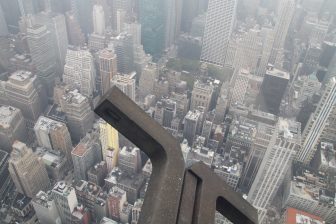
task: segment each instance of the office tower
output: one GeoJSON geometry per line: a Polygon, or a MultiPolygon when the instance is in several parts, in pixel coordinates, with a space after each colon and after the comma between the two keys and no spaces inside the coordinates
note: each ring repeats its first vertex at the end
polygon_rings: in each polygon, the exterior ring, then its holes
{"type": "Polygon", "coordinates": [[[93,6],[93,27],[94,33],[100,35],[104,35],[105,33],[105,15],[104,10],[102,5],[99,5],[97,4],[93,6]]]}
{"type": "Polygon", "coordinates": [[[112,9],[112,16],[111,14],[112,20],[112,29],[118,33],[120,33],[121,29],[121,25],[122,27],[126,21],[126,16],[131,14],[132,12],[132,7],[133,3],[132,0],[114,0],[111,7],[112,9]]]}
{"type": "Polygon", "coordinates": [[[68,48],[66,56],[66,63],[64,68],[64,72],[63,79],[64,83],[74,86],[80,91],[80,93],[89,98],[93,96],[94,91],[96,90],[95,85],[96,72],[95,68],[94,61],[92,54],[90,53],[88,49],[72,48],[68,48]]]}
{"type": "Polygon", "coordinates": [[[52,12],[48,11],[50,12],[42,12],[35,15],[34,16],[35,20],[37,24],[45,25],[50,32],[51,36],[52,48],[54,49],[57,61],[56,60],[57,68],[57,73],[60,77],[63,73],[68,44],[68,36],[65,17],[63,14],[56,14],[52,12]]]}
{"type": "Polygon", "coordinates": [[[99,52],[99,69],[100,75],[99,73],[98,89],[100,90],[101,94],[101,95],[105,95],[109,90],[111,87],[111,80],[116,74],[117,76],[117,57],[115,53],[113,48],[106,48],[99,52]]]}
{"type": "Polygon", "coordinates": [[[166,49],[171,47],[171,46],[175,44],[176,39],[179,35],[181,26],[181,18],[182,8],[183,2],[178,0],[171,0],[169,1],[165,1],[166,5],[165,9],[166,11],[166,19],[165,42],[165,47],[166,49]]]}
{"type": "Polygon", "coordinates": [[[96,52],[101,50],[105,48],[106,40],[107,38],[104,36],[93,33],[88,36],[88,47],[90,51],[96,52]]]}
{"type": "Polygon", "coordinates": [[[244,69],[248,70],[253,74],[255,74],[261,54],[263,43],[261,42],[260,29],[256,28],[253,28],[243,33],[237,44],[237,51],[235,56],[234,67],[236,69],[244,69]]]}
{"type": "Polygon", "coordinates": [[[21,112],[19,109],[9,106],[0,106],[0,149],[5,151],[10,152],[12,148],[12,145],[16,140],[21,141],[25,141],[27,138],[26,131],[27,133],[26,125],[25,121],[21,112]]]}
{"type": "Polygon", "coordinates": [[[279,108],[283,97],[285,93],[290,79],[290,75],[286,72],[275,68],[273,66],[269,66],[264,77],[257,100],[257,104],[260,110],[277,115],[279,112],[279,108]]]}
{"type": "Polygon", "coordinates": [[[170,128],[173,120],[175,118],[176,114],[176,102],[170,99],[165,99],[165,98],[160,100],[156,103],[155,110],[154,119],[163,126],[166,127],[170,128]]]}
{"type": "Polygon", "coordinates": [[[200,111],[194,110],[196,111],[189,111],[185,117],[184,120],[184,124],[183,137],[188,140],[189,146],[192,146],[196,135],[196,133],[201,122],[201,116],[202,116],[200,111]]]}
{"type": "Polygon", "coordinates": [[[0,36],[5,36],[9,34],[8,28],[7,25],[7,21],[6,23],[4,12],[2,7],[0,4],[0,36]]]}
{"type": "Polygon", "coordinates": [[[231,103],[234,104],[238,103],[239,104],[244,104],[245,100],[245,95],[246,95],[250,79],[250,73],[248,70],[240,69],[236,75],[232,78],[232,83],[234,87],[231,94],[231,103]]]}
{"type": "Polygon", "coordinates": [[[10,176],[9,170],[8,169],[9,153],[5,151],[1,150],[0,151],[0,175],[1,179],[0,186],[0,198],[4,198],[7,193],[13,189],[14,185],[14,184],[10,176]]]}
{"type": "Polygon", "coordinates": [[[56,66],[56,57],[55,50],[53,46],[52,37],[50,32],[45,25],[35,25],[27,28],[27,40],[30,52],[31,57],[34,65],[35,65],[37,71],[36,76],[39,78],[46,89],[49,97],[51,97],[53,88],[55,84],[55,80],[57,77],[55,70],[56,66]]]}
{"type": "Polygon", "coordinates": [[[65,114],[67,119],[67,125],[69,129],[72,139],[77,142],[83,137],[85,136],[88,131],[92,129],[94,120],[94,115],[90,105],[88,99],[81,94],[76,90],[72,90],[74,91],[70,91],[64,95],[61,100],[61,106],[62,110],[65,114]]]}
{"type": "Polygon", "coordinates": [[[133,36],[130,34],[123,32],[116,37],[111,38],[111,43],[110,43],[114,48],[114,50],[117,56],[117,64],[118,72],[120,73],[127,74],[133,71],[134,69],[134,51],[133,36]]]}
{"type": "Polygon", "coordinates": [[[132,74],[124,75],[116,75],[112,80],[112,86],[116,86],[132,100],[135,101],[135,75],[133,72],[132,74]]]}
{"type": "Polygon", "coordinates": [[[210,0],[208,5],[208,9],[206,19],[206,23],[204,32],[203,43],[202,48],[201,61],[209,63],[220,66],[224,66],[225,60],[225,56],[227,52],[229,40],[233,27],[233,23],[235,18],[237,1],[235,0],[210,0]]]}
{"type": "Polygon", "coordinates": [[[10,156],[9,163],[9,172],[16,187],[17,191],[24,194],[29,197],[33,198],[41,190],[46,190],[49,186],[50,182],[47,173],[47,171],[42,161],[33,153],[32,149],[27,147],[27,145],[21,142],[17,141],[13,144],[13,149],[10,156]]]}
{"type": "Polygon", "coordinates": [[[37,77],[30,72],[26,71],[17,71],[10,75],[8,81],[4,83],[5,93],[9,104],[14,107],[20,109],[23,115],[26,120],[26,124],[29,129],[33,127],[35,122],[44,110],[46,105],[46,97],[42,88],[42,87],[37,79],[37,77]]]}
{"type": "Polygon", "coordinates": [[[127,203],[127,199],[126,192],[118,187],[117,186],[113,186],[108,195],[107,200],[108,211],[109,217],[113,218],[113,220],[120,220],[120,213],[124,204],[127,203]]]}
{"type": "Polygon", "coordinates": [[[80,46],[84,45],[85,41],[85,39],[84,34],[83,34],[77,18],[74,13],[69,11],[65,14],[66,18],[67,31],[68,35],[69,43],[70,44],[74,46],[80,46]]]}
{"type": "Polygon", "coordinates": [[[183,93],[176,92],[172,92],[170,98],[171,99],[176,102],[176,112],[179,117],[183,117],[188,111],[189,100],[187,94],[182,92],[183,93]]]}
{"type": "Polygon", "coordinates": [[[259,218],[259,222],[263,222],[268,208],[283,181],[288,170],[296,154],[300,147],[301,131],[300,123],[284,119],[280,117],[275,132],[273,135],[254,181],[249,191],[247,200],[256,208],[258,209],[259,218]]]}
{"type": "Polygon", "coordinates": [[[0,2],[4,15],[4,18],[7,23],[8,27],[8,30],[12,33],[17,33],[19,30],[18,23],[20,19],[21,15],[18,3],[18,1],[8,0],[4,0],[0,2]]]}
{"type": "Polygon", "coordinates": [[[78,180],[87,180],[87,171],[96,164],[102,160],[101,151],[101,147],[99,143],[98,137],[94,133],[90,133],[85,136],[73,150],[71,153],[74,167],[75,179],[78,180]]]}
{"type": "Polygon", "coordinates": [[[100,119],[99,122],[99,131],[100,135],[99,137],[102,148],[102,155],[104,160],[106,161],[109,173],[117,164],[119,151],[119,136],[117,130],[112,127],[111,125],[104,121],[105,120],[100,119]]]}
{"type": "Polygon", "coordinates": [[[141,24],[136,21],[129,23],[125,23],[124,26],[124,31],[132,35],[133,38],[134,46],[140,46],[141,44],[141,24]]]}
{"type": "Polygon", "coordinates": [[[285,42],[289,27],[294,14],[295,8],[295,1],[293,0],[281,0],[279,4],[278,17],[277,15],[278,18],[276,22],[275,30],[274,41],[269,61],[269,63],[274,64],[275,64],[277,57],[280,52],[284,47],[285,42]]]}
{"type": "Polygon", "coordinates": [[[44,223],[57,224],[61,222],[61,219],[54,200],[49,192],[47,193],[43,191],[39,191],[34,199],[33,198],[32,204],[36,213],[36,215],[40,223],[44,223]]]}
{"type": "Polygon", "coordinates": [[[182,9],[181,22],[181,31],[188,33],[190,32],[192,24],[193,19],[198,15],[199,1],[200,0],[185,0],[187,1],[183,1],[182,9]]]}
{"type": "Polygon", "coordinates": [[[194,84],[192,92],[190,108],[190,110],[194,110],[197,109],[198,106],[201,106],[205,108],[205,111],[208,111],[212,97],[212,96],[214,89],[214,85],[213,87],[212,83],[203,83],[199,80],[197,80],[194,84]]]}
{"type": "Polygon", "coordinates": [[[75,11],[77,11],[78,20],[82,29],[84,34],[86,35],[90,33],[92,33],[93,27],[93,17],[92,19],[93,6],[94,2],[90,0],[74,0],[76,8],[75,11]]]}
{"type": "Polygon", "coordinates": [[[145,68],[144,68],[140,77],[139,84],[139,88],[141,97],[143,97],[143,98],[150,94],[152,94],[154,86],[155,79],[157,78],[158,74],[157,64],[153,63],[148,63],[150,64],[147,64],[145,68]]]}
{"type": "Polygon", "coordinates": [[[71,223],[72,219],[72,213],[75,208],[78,204],[77,198],[75,193],[75,189],[63,181],[59,181],[61,182],[57,182],[51,192],[51,196],[55,203],[61,219],[62,224],[63,223],[71,223]]]}
{"type": "Polygon", "coordinates": [[[302,147],[297,156],[297,160],[306,164],[309,164],[313,157],[317,148],[316,147],[328,120],[328,118],[332,111],[335,103],[336,95],[336,77],[332,77],[326,85],[322,96],[315,111],[311,115],[305,128],[302,135],[302,147]]]}
{"type": "Polygon", "coordinates": [[[257,65],[257,70],[255,74],[259,76],[264,76],[266,72],[267,67],[270,57],[274,41],[274,38],[275,32],[272,28],[268,27],[262,27],[260,31],[261,41],[262,45],[262,49],[260,53],[260,57],[258,67],[257,65]]]}
{"type": "Polygon", "coordinates": [[[36,136],[37,142],[40,147],[44,147],[48,149],[59,151],[66,156],[69,162],[71,162],[71,156],[72,144],[70,134],[67,127],[64,123],[53,120],[43,116],[40,116],[36,123],[34,127],[34,131],[36,136]]]}
{"type": "Polygon", "coordinates": [[[119,154],[118,163],[118,167],[124,172],[131,174],[137,174],[141,169],[142,163],[141,158],[141,154],[139,148],[134,147],[128,147],[124,146],[121,150],[119,154]]]}

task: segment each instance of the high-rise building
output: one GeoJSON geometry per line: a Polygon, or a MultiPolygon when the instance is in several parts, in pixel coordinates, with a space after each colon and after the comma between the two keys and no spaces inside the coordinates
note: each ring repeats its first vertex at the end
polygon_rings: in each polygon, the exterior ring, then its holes
{"type": "Polygon", "coordinates": [[[30,72],[26,71],[17,71],[10,76],[7,82],[4,83],[5,94],[9,104],[14,107],[20,109],[26,121],[27,128],[30,130],[33,129],[35,122],[44,110],[47,104],[46,97],[43,89],[40,83],[37,79],[37,77],[30,72]]]}
{"type": "Polygon", "coordinates": [[[102,148],[102,155],[104,160],[106,161],[108,170],[110,172],[114,166],[115,167],[117,165],[119,150],[119,135],[116,129],[115,129],[109,124],[101,119],[99,121],[99,131],[100,135],[99,137],[102,148]]]}
{"type": "Polygon", "coordinates": [[[141,169],[142,162],[141,161],[141,156],[139,148],[128,147],[124,146],[121,150],[119,155],[118,162],[118,167],[124,172],[131,174],[137,174],[141,169]]]}
{"type": "Polygon", "coordinates": [[[120,215],[122,208],[125,203],[127,203],[127,199],[126,192],[118,187],[117,186],[113,186],[108,195],[107,202],[108,207],[108,211],[109,217],[111,217],[115,220],[120,220],[120,215]]]}
{"type": "Polygon", "coordinates": [[[71,153],[74,167],[74,171],[76,180],[87,180],[87,171],[96,164],[102,160],[101,151],[101,147],[99,143],[98,136],[95,135],[95,133],[91,133],[86,135],[73,150],[71,153]]]}
{"type": "Polygon", "coordinates": [[[16,187],[17,191],[24,194],[29,197],[33,198],[41,190],[45,190],[49,187],[50,183],[48,176],[47,171],[42,161],[33,153],[32,149],[27,147],[27,145],[21,142],[17,141],[13,144],[13,149],[10,156],[9,163],[9,172],[16,187]]]}
{"type": "Polygon", "coordinates": [[[5,36],[9,34],[8,28],[7,25],[7,21],[6,23],[4,12],[2,7],[0,4],[0,36],[5,36]]]}
{"type": "Polygon", "coordinates": [[[27,138],[26,132],[27,132],[25,121],[20,110],[16,108],[9,106],[0,106],[0,149],[5,151],[10,152],[12,148],[12,144],[17,140],[21,141],[25,141],[27,138]]]}
{"type": "Polygon", "coordinates": [[[52,47],[54,50],[56,55],[57,63],[57,73],[60,77],[63,73],[68,44],[68,36],[65,17],[63,14],[56,14],[52,12],[48,11],[45,11],[34,15],[35,21],[38,24],[45,25],[50,33],[50,37],[52,41],[52,47]]]}
{"type": "Polygon", "coordinates": [[[125,32],[122,32],[116,37],[111,38],[111,40],[110,47],[114,46],[114,50],[117,56],[117,64],[118,72],[120,73],[127,74],[133,71],[134,69],[134,44],[133,37],[132,35],[125,32]]]}
{"type": "Polygon", "coordinates": [[[117,57],[115,53],[113,48],[106,48],[99,52],[99,72],[98,89],[101,93],[102,95],[106,94],[111,87],[111,80],[116,74],[117,76],[117,57]]]}
{"type": "Polygon", "coordinates": [[[290,75],[286,72],[275,68],[273,66],[269,66],[264,77],[259,94],[258,99],[257,97],[257,102],[259,109],[265,112],[270,113],[277,115],[279,112],[279,108],[283,97],[287,89],[288,84],[290,79],[290,75]]]}
{"type": "Polygon", "coordinates": [[[194,110],[197,109],[198,106],[204,107],[206,111],[208,111],[212,97],[212,96],[214,89],[214,85],[213,87],[212,83],[202,83],[201,81],[197,80],[194,84],[194,86],[192,92],[191,102],[190,106],[190,110],[194,110]]]}
{"type": "Polygon", "coordinates": [[[78,204],[77,198],[76,196],[75,189],[63,181],[59,181],[61,182],[57,182],[51,192],[51,196],[55,203],[62,222],[63,223],[71,223],[72,219],[72,213],[75,208],[78,204]]]}
{"type": "Polygon", "coordinates": [[[43,191],[39,191],[33,200],[32,204],[36,213],[36,215],[40,223],[44,223],[57,224],[61,223],[61,219],[54,200],[50,192],[47,193],[43,191]]]}
{"type": "Polygon", "coordinates": [[[280,118],[275,131],[262,161],[257,174],[249,192],[247,200],[259,211],[259,222],[262,223],[266,215],[267,209],[275,196],[287,173],[291,166],[293,160],[300,147],[301,133],[301,127],[300,123],[280,118]]]}
{"type": "Polygon", "coordinates": [[[89,100],[75,89],[75,90],[69,92],[62,96],[61,101],[61,107],[66,116],[67,121],[67,125],[69,129],[72,139],[77,142],[83,137],[85,136],[88,131],[92,129],[94,120],[94,115],[90,105],[89,100]]]}
{"type": "Polygon", "coordinates": [[[233,79],[232,80],[234,88],[233,87],[231,98],[231,103],[235,104],[236,103],[240,104],[244,104],[245,100],[245,94],[246,94],[250,79],[250,72],[247,70],[242,69],[240,70],[239,70],[238,74],[234,75],[233,79]]]}
{"type": "Polygon", "coordinates": [[[295,1],[293,0],[281,0],[279,4],[278,14],[277,17],[278,17],[275,28],[274,42],[273,45],[269,61],[269,63],[274,64],[275,64],[277,58],[279,53],[284,47],[285,42],[289,27],[293,17],[295,9],[295,1]]]}
{"type": "Polygon", "coordinates": [[[75,86],[80,92],[82,94],[87,97],[92,97],[94,92],[96,89],[95,83],[96,73],[93,57],[91,53],[90,53],[88,49],[72,48],[68,48],[66,56],[66,62],[64,70],[63,80],[66,84],[75,86]]]}
{"type": "Polygon", "coordinates": [[[165,98],[160,100],[156,103],[155,110],[154,119],[163,126],[169,128],[171,127],[172,122],[176,115],[176,102],[170,99],[165,99],[165,98]]]}
{"type": "Polygon", "coordinates": [[[57,76],[55,71],[56,67],[56,57],[55,50],[53,44],[53,40],[50,32],[45,25],[37,25],[37,24],[27,28],[27,40],[29,48],[33,63],[35,65],[37,72],[37,76],[45,87],[49,96],[52,96],[52,92],[57,76]]]}
{"type": "Polygon", "coordinates": [[[67,127],[64,123],[56,121],[46,117],[41,116],[37,121],[34,127],[35,134],[36,136],[37,142],[39,146],[54,150],[59,151],[66,156],[69,162],[71,161],[71,156],[72,144],[70,134],[67,127]]]}
{"type": "Polygon", "coordinates": [[[84,34],[83,34],[77,18],[73,12],[70,11],[66,13],[66,21],[68,36],[69,40],[69,44],[73,45],[74,46],[80,46],[84,45],[85,41],[85,39],[84,34]]]}
{"type": "Polygon", "coordinates": [[[93,27],[94,33],[100,35],[104,35],[105,33],[105,15],[104,10],[102,5],[97,4],[93,6],[93,27]]]}
{"type": "Polygon", "coordinates": [[[189,111],[185,117],[184,120],[184,124],[183,137],[188,140],[189,145],[192,146],[194,140],[196,136],[196,133],[201,122],[201,116],[202,116],[200,111],[194,110],[196,111],[189,111]]]}
{"type": "Polygon", "coordinates": [[[158,73],[157,64],[153,63],[149,63],[144,69],[141,74],[139,82],[139,88],[141,97],[145,97],[148,95],[153,93],[154,84],[156,77],[157,79],[158,73]]]}
{"type": "Polygon", "coordinates": [[[203,43],[202,48],[201,61],[213,64],[220,66],[224,66],[225,62],[225,56],[227,52],[229,40],[233,27],[233,23],[235,18],[237,1],[235,0],[210,0],[208,4],[208,9],[206,19],[206,23],[204,32],[203,43]]]}
{"type": "Polygon", "coordinates": [[[6,194],[12,190],[14,188],[14,184],[11,178],[8,167],[9,157],[9,153],[5,152],[7,151],[0,150],[0,175],[1,179],[0,186],[0,198],[4,198],[6,194]]]}
{"type": "Polygon", "coordinates": [[[112,80],[112,86],[116,86],[132,100],[135,101],[135,73],[132,73],[132,74],[125,75],[127,74],[121,75],[116,75],[112,80]]]}
{"type": "Polygon", "coordinates": [[[324,129],[329,116],[333,110],[336,98],[336,77],[332,77],[326,85],[323,94],[315,111],[311,115],[305,128],[302,135],[302,147],[298,154],[296,159],[306,164],[309,164],[313,157],[317,148],[317,144],[324,129]]]}

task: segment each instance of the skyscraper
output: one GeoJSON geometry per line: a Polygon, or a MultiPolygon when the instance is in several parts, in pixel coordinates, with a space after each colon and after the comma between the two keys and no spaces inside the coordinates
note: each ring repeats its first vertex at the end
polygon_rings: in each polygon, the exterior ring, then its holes
{"type": "Polygon", "coordinates": [[[34,16],[36,23],[43,25],[45,25],[50,33],[51,40],[52,44],[52,48],[54,49],[56,58],[57,72],[58,76],[62,76],[63,72],[68,44],[68,36],[65,18],[66,17],[62,14],[56,14],[52,12],[48,11],[44,11],[35,15],[34,16]]]}
{"type": "Polygon", "coordinates": [[[67,127],[64,123],[60,122],[41,116],[36,123],[34,127],[34,129],[38,145],[46,148],[62,152],[67,158],[70,163],[71,161],[71,154],[72,146],[70,134],[67,127]]]}
{"type": "Polygon", "coordinates": [[[183,137],[188,140],[189,146],[192,146],[199,126],[201,122],[201,112],[196,110],[194,111],[189,111],[185,117],[184,120],[184,124],[183,137]]]}
{"type": "Polygon", "coordinates": [[[5,151],[10,152],[12,148],[12,144],[17,140],[21,141],[25,141],[27,137],[26,133],[27,131],[25,121],[20,110],[16,108],[9,106],[0,106],[0,149],[5,151]]]}
{"type": "Polygon", "coordinates": [[[107,48],[100,51],[99,56],[99,73],[100,71],[98,82],[98,89],[100,90],[101,94],[102,95],[106,94],[111,87],[111,80],[116,74],[117,76],[117,58],[113,48],[107,48]]]}
{"type": "Polygon", "coordinates": [[[118,72],[120,73],[127,74],[133,71],[134,69],[134,47],[133,36],[130,34],[123,32],[124,33],[120,33],[117,37],[111,38],[111,43],[114,48],[115,52],[117,56],[117,64],[118,72]]]}
{"type": "Polygon", "coordinates": [[[104,10],[102,5],[99,5],[97,4],[93,6],[93,27],[94,33],[100,35],[104,35],[105,33],[105,15],[104,10]]]}
{"type": "Polygon", "coordinates": [[[80,91],[80,93],[89,98],[93,96],[93,93],[96,89],[95,83],[96,73],[93,57],[91,53],[90,53],[88,49],[72,48],[68,48],[66,58],[66,62],[64,70],[63,80],[66,84],[74,86],[80,91]]]}
{"type": "Polygon", "coordinates": [[[193,110],[197,109],[198,106],[204,107],[206,111],[209,109],[210,104],[212,97],[212,96],[214,89],[214,85],[213,87],[212,83],[203,83],[202,81],[198,80],[194,83],[191,100],[190,109],[193,110]]]}
{"type": "Polygon", "coordinates": [[[74,12],[70,11],[65,14],[66,16],[66,20],[67,30],[69,38],[69,44],[73,45],[74,46],[80,46],[84,45],[85,41],[85,38],[81,28],[78,21],[77,17],[76,17],[74,12]]]}
{"type": "Polygon", "coordinates": [[[281,0],[279,4],[278,17],[276,24],[275,31],[274,41],[269,61],[269,63],[274,64],[277,58],[278,54],[284,46],[289,27],[294,14],[295,8],[295,1],[293,0],[281,0]]]}
{"type": "Polygon", "coordinates": [[[149,63],[144,69],[140,77],[139,84],[139,88],[141,97],[145,97],[153,92],[154,85],[155,79],[156,79],[158,75],[157,64],[153,63],[149,63]]]}
{"type": "Polygon", "coordinates": [[[1,4],[0,6],[0,36],[4,36],[8,35],[9,32],[8,31],[7,22],[6,22],[4,13],[1,4]]]}
{"type": "Polygon", "coordinates": [[[29,197],[33,198],[41,190],[46,190],[49,186],[50,182],[47,173],[47,171],[42,161],[33,153],[32,149],[27,147],[24,143],[17,141],[13,144],[13,150],[11,153],[9,161],[9,171],[13,181],[16,187],[17,191],[24,194],[29,197]]]}
{"type": "Polygon", "coordinates": [[[130,74],[126,75],[116,75],[112,80],[112,86],[116,86],[117,87],[131,99],[134,101],[135,101],[135,74],[130,74]]]}
{"type": "Polygon", "coordinates": [[[281,102],[283,97],[285,93],[290,79],[290,75],[286,72],[275,68],[273,66],[269,66],[264,77],[257,100],[257,102],[259,109],[265,112],[275,114],[273,115],[278,115],[281,102]]]}
{"type": "Polygon", "coordinates": [[[49,97],[51,97],[56,78],[57,78],[55,70],[56,66],[56,57],[55,50],[52,43],[51,32],[46,29],[48,28],[44,25],[35,25],[27,28],[27,40],[29,48],[33,63],[35,66],[37,71],[36,76],[39,78],[46,89],[49,97]]]}
{"type": "Polygon", "coordinates": [[[208,5],[208,9],[207,14],[202,47],[201,61],[213,64],[220,66],[224,66],[225,61],[225,57],[228,47],[229,39],[232,31],[234,19],[235,19],[237,0],[210,0],[208,5]]]}
{"type": "Polygon", "coordinates": [[[316,148],[321,135],[326,125],[328,118],[334,107],[335,102],[336,98],[336,77],[332,77],[326,85],[323,94],[315,111],[310,117],[302,135],[302,147],[297,156],[297,160],[306,164],[309,164],[313,157],[317,148],[316,148]]]}
{"type": "Polygon", "coordinates": [[[72,213],[75,208],[78,204],[77,198],[76,196],[75,189],[67,184],[63,181],[59,181],[61,182],[57,182],[51,192],[52,197],[54,200],[59,214],[61,219],[62,223],[71,223],[72,219],[72,213]]]}
{"type": "Polygon", "coordinates": [[[46,97],[43,93],[42,87],[37,79],[37,77],[30,72],[26,71],[17,71],[10,75],[8,81],[4,83],[6,97],[10,105],[19,109],[20,109],[23,115],[26,120],[27,128],[32,129],[35,122],[44,110],[46,106],[46,97]]]}
{"type": "Polygon", "coordinates": [[[74,167],[75,179],[78,180],[87,180],[87,171],[96,164],[101,161],[101,147],[98,140],[98,136],[95,135],[95,133],[90,133],[85,136],[73,150],[71,153],[74,167]]]}
{"type": "Polygon", "coordinates": [[[266,215],[267,209],[269,206],[283,181],[286,174],[300,146],[301,132],[300,123],[280,118],[277,125],[276,130],[273,135],[259,169],[254,181],[248,194],[247,200],[256,208],[258,209],[259,215],[259,222],[262,223],[266,215]]]}
{"type": "Polygon", "coordinates": [[[109,124],[101,119],[100,121],[99,119],[99,131],[100,135],[99,137],[102,148],[102,155],[107,164],[108,171],[111,171],[113,167],[117,165],[119,150],[119,136],[117,130],[116,130],[109,124]]]}
{"type": "Polygon", "coordinates": [[[76,90],[74,90],[67,93],[62,97],[61,102],[61,106],[62,110],[65,114],[68,122],[68,127],[72,138],[76,143],[83,137],[84,137],[89,130],[92,129],[94,120],[94,115],[90,105],[88,99],[81,94],[76,90]]]}

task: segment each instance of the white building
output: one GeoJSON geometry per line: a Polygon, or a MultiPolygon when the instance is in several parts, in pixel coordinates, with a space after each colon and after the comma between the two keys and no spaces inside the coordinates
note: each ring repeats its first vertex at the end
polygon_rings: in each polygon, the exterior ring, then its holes
{"type": "Polygon", "coordinates": [[[333,109],[335,103],[336,97],[336,78],[333,76],[327,84],[325,88],[324,92],[316,109],[314,113],[310,117],[302,135],[302,147],[297,156],[297,160],[308,164],[314,156],[319,139],[326,125],[327,120],[333,109]]]}
{"type": "Polygon", "coordinates": [[[93,6],[93,25],[94,33],[100,35],[104,35],[105,33],[105,15],[104,10],[102,5],[99,5],[97,4],[93,6]]]}
{"type": "Polygon", "coordinates": [[[214,85],[213,87],[212,83],[204,83],[198,80],[194,83],[192,94],[190,108],[190,110],[194,110],[198,108],[199,106],[204,107],[206,111],[208,111],[212,97],[212,96],[214,89],[214,85]]]}
{"type": "Polygon", "coordinates": [[[225,61],[225,57],[228,47],[229,39],[232,31],[234,19],[235,18],[237,1],[235,0],[210,0],[208,4],[208,8],[204,33],[202,49],[201,57],[201,61],[221,66],[224,66],[225,61]]]}
{"type": "Polygon", "coordinates": [[[96,89],[95,83],[96,73],[93,57],[88,49],[69,48],[67,52],[66,59],[66,63],[64,69],[63,82],[69,85],[74,86],[79,89],[80,93],[87,97],[92,97],[93,93],[96,89]]]}
{"type": "Polygon", "coordinates": [[[135,101],[135,73],[131,73],[133,74],[123,75],[116,75],[112,80],[112,86],[116,86],[132,100],[135,101]]]}
{"type": "Polygon", "coordinates": [[[280,118],[278,122],[276,130],[273,135],[255,179],[248,194],[247,200],[256,208],[258,209],[259,215],[259,222],[262,223],[266,215],[267,210],[284,179],[287,172],[291,165],[293,159],[300,146],[301,124],[293,121],[280,118]]]}
{"type": "Polygon", "coordinates": [[[34,198],[32,204],[36,213],[36,215],[40,223],[57,224],[61,224],[61,219],[59,214],[55,203],[51,196],[51,194],[43,191],[41,191],[37,193],[36,198],[34,198]]]}

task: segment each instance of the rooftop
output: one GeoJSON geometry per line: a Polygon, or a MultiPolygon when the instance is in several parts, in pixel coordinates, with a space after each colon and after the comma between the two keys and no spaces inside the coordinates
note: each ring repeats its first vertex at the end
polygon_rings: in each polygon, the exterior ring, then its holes
{"type": "Polygon", "coordinates": [[[288,208],[287,211],[287,216],[285,222],[285,224],[321,224],[323,223],[322,218],[319,217],[308,213],[303,211],[298,210],[293,208],[288,208]]]}
{"type": "Polygon", "coordinates": [[[280,78],[287,79],[288,79],[289,81],[290,77],[289,73],[282,70],[277,69],[271,66],[270,65],[267,69],[266,74],[269,75],[280,78]]]}
{"type": "Polygon", "coordinates": [[[20,70],[15,72],[10,75],[9,80],[17,82],[23,82],[31,78],[34,75],[29,71],[20,70]]]}
{"type": "Polygon", "coordinates": [[[19,210],[23,210],[25,207],[29,205],[32,199],[20,193],[16,193],[18,194],[16,195],[14,200],[13,201],[12,207],[19,210]]]}
{"type": "Polygon", "coordinates": [[[0,109],[0,128],[2,128],[6,129],[10,127],[13,120],[20,111],[19,109],[9,106],[1,106],[0,109]]]}
{"type": "Polygon", "coordinates": [[[34,127],[34,129],[46,131],[54,130],[57,127],[61,127],[65,125],[62,123],[51,119],[43,116],[40,116],[37,121],[34,127]]]}
{"type": "Polygon", "coordinates": [[[71,154],[72,152],[72,155],[75,155],[81,157],[90,149],[85,145],[86,144],[80,143],[72,150],[71,154]]]}

